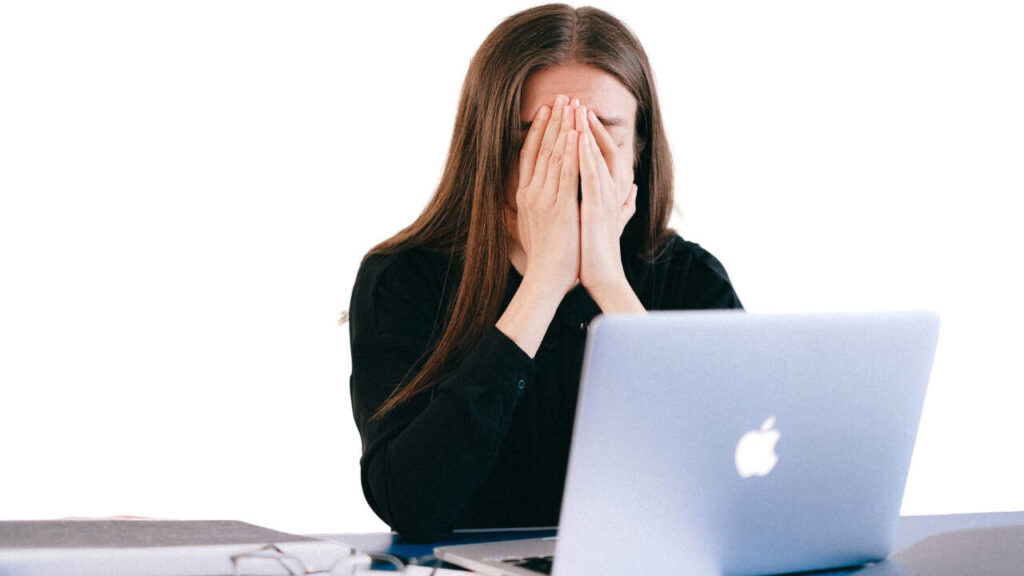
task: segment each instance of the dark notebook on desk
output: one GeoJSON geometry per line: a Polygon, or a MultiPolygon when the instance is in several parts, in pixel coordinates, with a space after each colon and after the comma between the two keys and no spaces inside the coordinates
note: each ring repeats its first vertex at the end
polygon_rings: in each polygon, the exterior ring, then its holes
{"type": "Polygon", "coordinates": [[[56,574],[73,574],[81,576],[174,576],[234,574],[231,556],[256,551],[268,544],[276,544],[283,550],[314,566],[330,566],[339,558],[350,555],[350,548],[344,544],[280,532],[237,521],[92,520],[49,520],[45,521],[0,521],[0,573],[4,576],[50,576],[56,574]]]}

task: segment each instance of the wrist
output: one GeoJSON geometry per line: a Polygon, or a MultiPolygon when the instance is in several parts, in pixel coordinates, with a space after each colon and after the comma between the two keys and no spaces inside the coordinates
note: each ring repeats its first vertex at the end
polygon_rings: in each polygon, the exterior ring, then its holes
{"type": "Polygon", "coordinates": [[[597,284],[586,286],[588,292],[603,313],[637,313],[646,311],[639,299],[626,279],[624,275],[609,279],[597,284]]]}
{"type": "Polygon", "coordinates": [[[531,303],[544,309],[549,308],[553,310],[556,309],[571,287],[547,278],[542,278],[535,274],[531,274],[527,271],[518,289],[531,303]]]}

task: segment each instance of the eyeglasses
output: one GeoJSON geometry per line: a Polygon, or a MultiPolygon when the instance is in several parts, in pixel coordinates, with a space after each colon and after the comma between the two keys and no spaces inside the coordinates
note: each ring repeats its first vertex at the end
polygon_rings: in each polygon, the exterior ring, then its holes
{"type": "MultiPolygon", "coordinates": [[[[406,573],[406,566],[398,557],[384,553],[360,552],[350,546],[347,553],[336,560],[329,568],[310,566],[295,555],[284,551],[277,545],[269,544],[255,551],[237,554],[230,556],[235,576],[309,576],[316,575],[347,576],[369,572],[375,563],[390,565],[385,570],[393,570],[397,573],[406,573]]],[[[438,561],[429,575],[433,576],[440,564],[438,561]]]]}

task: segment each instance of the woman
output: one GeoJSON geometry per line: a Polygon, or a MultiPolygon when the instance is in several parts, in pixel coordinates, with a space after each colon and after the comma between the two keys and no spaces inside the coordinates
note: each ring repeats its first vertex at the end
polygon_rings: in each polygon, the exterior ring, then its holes
{"type": "Polygon", "coordinates": [[[599,313],[639,313],[653,309],[741,308],[723,266],[710,254],[666,227],[672,207],[672,167],[649,63],[638,41],[621,22],[603,11],[552,3],[511,15],[490,34],[473,58],[461,94],[453,137],[442,179],[431,201],[416,222],[370,251],[358,271],[349,311],[353,373],[350,381],[354,416],[363,441],[362,483],[366,499],[375,512],[400,534],[416,540],[440,539],[453,528],[557,525],[587,325],[599,313]]]}

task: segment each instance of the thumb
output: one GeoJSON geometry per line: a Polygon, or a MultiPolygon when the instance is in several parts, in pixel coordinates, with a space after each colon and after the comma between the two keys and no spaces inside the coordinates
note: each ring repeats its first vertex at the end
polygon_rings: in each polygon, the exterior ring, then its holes
{"type": "Polygon", "coordinates": [[[631,187],[628,195],[620,210],[621,217],[619,234],[621,235],[626,225],[635,213],[635,204],[638,187],[634,182],[631,187]]]}
{"type": "Polygon", "coordinates": [[[506,226],[513,238],[517,238],[517,232],[516,228],[517,224],[517,210],[509,205],[508,207],[504,208],[503,213],[504,219],[506,226]]]}
{"type": "Polygon", "coordinates": [[[638,187],[637,183],[633,183],[627,196],[625,201],[624,206],[635,210],[635,204],[638,187]]]}

